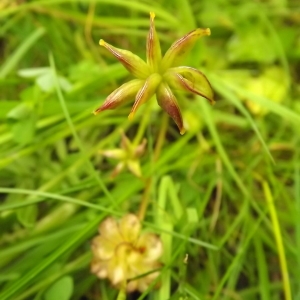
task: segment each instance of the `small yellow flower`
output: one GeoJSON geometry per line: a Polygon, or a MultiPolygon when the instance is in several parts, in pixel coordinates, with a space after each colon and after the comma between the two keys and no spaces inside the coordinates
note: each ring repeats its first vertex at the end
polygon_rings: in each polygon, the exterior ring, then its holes
{"type": "Polygon", "coordinates": [[[119,148],[100,151],[100,153],[106,157],[115,159],[119,160],[119,162],[112,173],[112,177],[117,176],[124,168],[128,168],[128,170],[136,176],[141,177],[142,175],[139,158],[143,155],[146,149],[147,140],[143,139],[142,143],[136,146],[129,140],[125,134],[122,134],[121,144],[119,148]]]}
{"type": "Polygon", "coordinates": [[[108,278],[115,287],[120,288],[125,285],[128,292],[137,290],[142,292],[146,290],[150,284],[159,274],[157,270],[160,266],[158,259],[161,257],[163,248],[160,240],[156,235],[149,233],[140,234],[141,229],[141,225],[138,217],[132,214],[128,214],[118,221],[112,218],[108,218],[101,223],[99,227],[99,235],[93,239],[92,244],[93,260],[91,266],[91,272],[95,274],[100,278],[108,278]],[[133,278],[138,277],[137,280],[133,278]],[[140,275],[147,274],[144,276],[140,275]]]}
{"type": "Polygon", "coordinates": [[[182,116],[177,100],[172,91],[186,91],[194,93],[207,99],[213,104],[214,102],[212,89],[208,80],[200,71],[191,67],[184,66],[180,66],[180,63],[199,38],[210,34],[210,28],[203,29],[199,28],[189,33],[171,45],[171,46],[162,58],[160,43],[155,28],[154,21],[155,15],[152,11],[150,14],[150,28],[147,40],[146,54],[147,58],[147,63],[132,52],[114,47],[101,39],[100,44],[113,54],[136,79],[130,81],[124,84],[109,95],[101,106],[93,112],[95,114],[108,109],[113,109],[130,100],[136,98],[128,118],[133,118],[134,114],[139,107],[150,99],[155,94],[159,105],[175,121],[182,135],[185,131],[182,116]]]}

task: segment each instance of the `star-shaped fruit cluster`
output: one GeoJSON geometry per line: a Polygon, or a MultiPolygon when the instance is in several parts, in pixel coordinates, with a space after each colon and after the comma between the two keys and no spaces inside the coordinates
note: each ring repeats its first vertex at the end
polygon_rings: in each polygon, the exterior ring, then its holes
{"type": "Polygon", "coordinates": [[[185,58],[188,53],[200,37],[210,35],[210,28],[204,29],[199,28],[192,31],[172,44],[162,58],[160,43],[155,28],[154,21],[155,15],[152,11],[150,14],[150,29],[148,34],[146,50],[147,62],[136,55],[129,51],[116,48],[101,39],[99,43],[103,46],[118,59],[131,74],[136,78],[124,84],[111,93],[100,107],[93,112],[95,114],[108,109],[113,109],[136,98],[128,118],[132,119],[137,109],[151,98],[155,93],[158,104],[161,108],[168,113],[178,126],[181,134],[185,133],[181,111],[173,91],[187,91],[201,96],[209,100],[212,105],[214,103],[211,85],[203,73],[194,68],[186,66],[180,66],[181,61],[185,58]]]}

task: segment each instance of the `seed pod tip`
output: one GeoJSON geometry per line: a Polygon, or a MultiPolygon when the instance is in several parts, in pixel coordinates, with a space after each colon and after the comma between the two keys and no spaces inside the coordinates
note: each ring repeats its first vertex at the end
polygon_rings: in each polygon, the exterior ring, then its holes
{"type": "Polygon", "coordinates": [[[134,118],[134,112],[132,112],[128,115],[128,118],[131,122],[134,118]]]}
{"type": "Polygon", "coordinates": [[[181,136],[182,135],[186,132],[185,128],[182,128],[180,131],[181,136]]]}
{"type": "Polygon", "coordinates": [[[150,16],[151,20],[154,20],[155,16],[155,13],[154,12],[150,12],[150,16]]]}

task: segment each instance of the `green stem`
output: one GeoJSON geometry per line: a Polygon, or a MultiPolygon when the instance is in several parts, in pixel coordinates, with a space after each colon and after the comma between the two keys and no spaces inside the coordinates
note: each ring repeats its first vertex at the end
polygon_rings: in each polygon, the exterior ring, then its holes
{"type": "MultiPolygon", "coordinates": [[[[165,140],[165,137],[168,125],[169,118],[167,114],[164,114],[162,120],[161,129],[158,136],[154,151],[153,160],[155,162],[158,160],[163,144],[165,140]]],[[[146,180],[144,193],[143,195],[142,202],[141,202],[138,214],[140,220],[142,221],[145,217],[145,213],[149,204],[150,198],[150,194],[152,179],[151,177],[146,180]]]]}
{"type": "Polygon", "coordinates": [[[272,195],[270,188],[267,182],[263,181],[262,183],[265,196],[266,200],[269,210],[273,227],[273,228],[275,239],[277,246],[280,264],[283,282],[283,285],[285,297],[286,300],[292,300],[291,290],[290,286],[289,277],[286,258],[284,246],[281,232],[277,214],[272,195]]]}

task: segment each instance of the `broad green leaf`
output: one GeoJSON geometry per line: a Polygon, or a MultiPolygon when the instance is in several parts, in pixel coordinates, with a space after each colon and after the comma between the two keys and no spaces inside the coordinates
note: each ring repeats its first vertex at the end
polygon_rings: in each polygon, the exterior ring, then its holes
{"type": "Polygon", "coordinates": [[[18,105],[11,110],[7,115],[7,118],[8,122],[14,123],[15,122],[26,118],[30,115],[32,110],[31,109],[27,104],[21,103],[23,104],[18,105]]]}
{"type": "Polygon", "coordinates": [[[12,124],[11,125],[11,131],[13,135],[13,138],[18,144],[22,145],[26,145],[32,142],[33,139],[35,134],[35,119],[33,115],[30,115],[27,119],[23,119],[19,121],[12,124]]]}
{"type": "Polygon", "coordinates": [[[69,276],[64,276],[54,283],[45,293],[44,300],[70,300],[74,289],[73,278],[69,276]]]}
{"type": "Polygon", "coordinates": [[[37,207],[34,203],[33,205],[26,206],[22,208],[20,208],[17,212],[18,219],[23,226],[26,227],[32,227],[35,225],[37,217],[38,209],[37,211],[37,207]]]}
{"type": "Polygon", "coordinates": [[[21,69],[18,71],[18,75],[25,78],[31,78],[38,77],[52,70],[48,67],[41,67],[39,68],[35,68],[21,69]]]}

